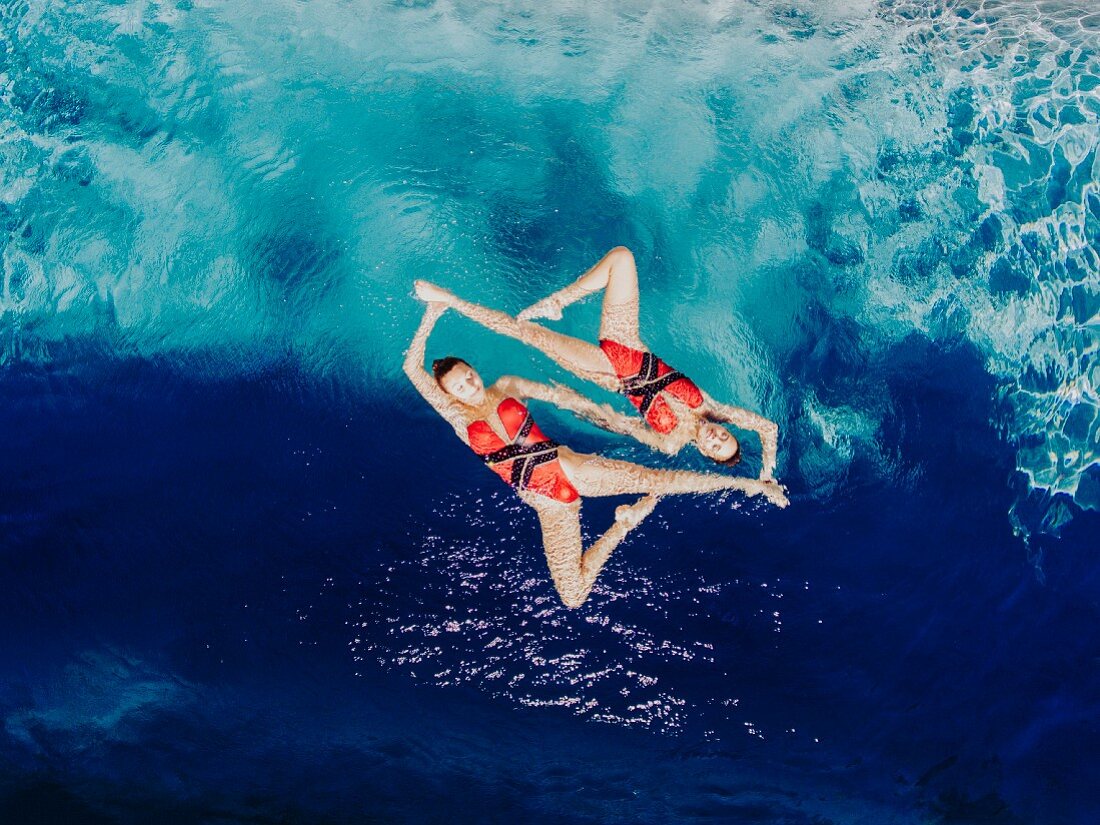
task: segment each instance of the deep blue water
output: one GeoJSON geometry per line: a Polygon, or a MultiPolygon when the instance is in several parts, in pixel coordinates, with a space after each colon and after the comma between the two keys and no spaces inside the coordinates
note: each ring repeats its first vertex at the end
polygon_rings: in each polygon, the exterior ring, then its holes
{"type": "MultiPolygon", "coordinates": [[[[923,454],[920,485],[893,487],[854,467],[847,483],[859,493],[838,506],[795,497],[788,511],[754,518],[666,501],[661,514],[677,536],[655,524],[627,543],[607,574],[628,596],[612,601],[598,591],[583,609],[526,616],[551,649],[607,648],[614,642],[596,617],[661,636],[713,643],[709,661],[643,656],[645,669],[681,701],[684,720],[673,733],[634,731],[580,719],[566,708],[518,708],[471,688],[433,688],[349,656],[352,637],[390,645],[384,623],[352,628],[364,611],[410,623],[474,603],[499,635],[516,631],[515,614],[540,597],[548,609],[554,602],[530,515],[494,527],[503,542],[474,571],[499,580],[510,567],[539,581],[528,590],[483,588],[465,599],[454,591],[438,552],[417,565],[406,535],[428,530],[475,544],[486,527],[440,520],[434,503],[454,494],[455,477],[431,471],[432,462],[457,464],[466,489],[490,496],[497,487],[440,423],[414,406],[391,406],[334,382],[309,380],[288,360],[274,362],[248,380],[197,381],[176,363],[114,358],[89,368],[86,350],[44,368],[15,367],[4,372],[3,446],[0,458],[8,469],[3,512],[4,813],[14,821],[35,821],[33,811],[109,821],[240,821],[406,819],[464,817],[649,821],[697,817],[770,822],[866,821],[1085,822],[1096,813],[1097,616],[1100,587],[1088,537],[1097,521],[1081,518],[1049,549],[1045,584],[1039,583],[1004,518],[1008,465],[988,424],[989,383],[966,350],[948,352],[914,342],[896,352],[892,398],[907,420],[897,448],[923,454]],[[658,603],[628,592],[634,574],[680,588],[658,603]],[[702,581],[745,583],[717,594],[698,587],[702,581]],[[737,706],[716,708],[713,698],[730,696],[737,706]]],[[[443,642],[430,667],[455,666],[479,647],[443,642]]],[[[622,710],[615,677],[586,692],[610,710],[622,710]]],[[[612,665],[622,649],[595,658],[612,665]]]]}
{"type": "MultiPolygon", "coordinates": [[[[516,7],[431,3],[17,3],[0,6],[0,631],[0,822],[712,821],[786,823],[1089,823],[1100,821],[1100,650],[1098,313],[1100,309],[1100,18],[1081,3],[705,3],[516,7]],[[399,368],[419,313],[411,279],[430,276],[464,295],[513,312],[568,281],[615,244],[629,244],[640,264],[644,338],[716,397],[759,410],[781,424],[779,472],[793,503],[781,512],[731,497],[667,500],[615,554],[583,609],[563,609],[549,581],[534,518],[417,397],[399,368]]],[[[428,354],[468,354],[485,373],[563,379],[545,360],[446,316],[428,354]]],[[[543,429],[572,446],[655,464],[667,459],[535,404],[543,429]]],[[[591,336],[597,307],[571,308],[561,328],[591,336]]],[[[585,529],[600,532],[616,502],[585,503],[585,529]]]]}

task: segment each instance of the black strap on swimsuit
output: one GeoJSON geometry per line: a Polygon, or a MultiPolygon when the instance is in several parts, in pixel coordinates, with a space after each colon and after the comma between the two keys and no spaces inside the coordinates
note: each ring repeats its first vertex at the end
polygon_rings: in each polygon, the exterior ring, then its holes
{"type": "Polygon", "coordinates": [[[488,465],[510,460],[515,460],[511,468],[511,484],[521,489],[525,489],[529,483],[534,470],[537,466],[556,459],[559,444],[551,439],[536,443],[525,443],[534,424],[533,419],[528,412],[523,424],[510,444],[483,456],[483,461],[488,465]]]}
{"type": "Polygon", "coordinates": [[[650,352],[645,352],[643,356],[642,364],[637,374],[621,379],[621,393],[631,396],[640,396],[639,411],[643,416],[647,415],[650,408],[660,392],[676,381],[685,378],[683,374],[674,369],[665,375],[658,377],[659,359],[650,352]]]}

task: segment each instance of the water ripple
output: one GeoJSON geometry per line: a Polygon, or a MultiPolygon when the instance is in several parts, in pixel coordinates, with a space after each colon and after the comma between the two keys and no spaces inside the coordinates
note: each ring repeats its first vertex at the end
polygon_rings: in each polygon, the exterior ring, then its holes
{"type": "MultiPolygon", "coordinates": [[[[357,375],[363,363],[380,380],[400,382],[400,353],[418,308],[406,298],[411,278],[429,273],[466,295],[515,311],[582,270],[615,243],[634,248],[646,278],[642,314],[649,341],[712,390],[781,421],[788,480],[820,499],[841,493],[853,465],[865,458],[889,481],[905,483],[920,462],[880,444],[885,423],[897,415],[887,391],[909,336],[975,347],[998,382],[1005,440],[1026,482],[1012,516],[1019,532],[1055,531],[1079,507],[1100,507],[1100,407],[1098,403],[1100,34],[1095,11],[1083,3],[963,2],[766,3],[513,10],[473,3],[373,4],[365,14],[336,3],[199,6],[136,2],[4,4],[0,132],[0,362],[32,358],[69,336],[106,336],[144,354],[202,348],[231,359],[244,341],[323,360],[302,367],[357,375]]],[[[588,335],[595,310],[584,306],[563,327],[588,335]]],[[[495,347],[504,363],[532,367],[474,332],[466,344],[495,347]]]]}

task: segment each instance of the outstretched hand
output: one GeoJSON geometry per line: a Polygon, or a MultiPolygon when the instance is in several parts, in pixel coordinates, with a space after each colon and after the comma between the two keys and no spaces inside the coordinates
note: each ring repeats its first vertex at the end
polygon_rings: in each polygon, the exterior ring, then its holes
{"type": "Polygon", "coordinates": [[[414,290],[417,297],[425,302],[434,303],[441,303],[449,306],[455,298],[454,294],[443,288],[424,280],[417,279],[414,283],[414,290]]]}
{"type": "Polygon", "coordinates": [[[761,492],[765,497],[779,508],[784,508],[789,505],[789,501],[786,495],[786,489],[775,480],[770,478],[761,481],[761,492]]]}

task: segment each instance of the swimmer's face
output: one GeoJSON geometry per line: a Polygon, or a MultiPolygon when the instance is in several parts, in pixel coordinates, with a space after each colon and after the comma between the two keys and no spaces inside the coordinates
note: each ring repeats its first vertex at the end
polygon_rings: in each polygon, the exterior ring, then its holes
{"type": "Polygon", "coordinates": [[[696,433],[695,443],[700,453],[716,462],[723,463],[728,462],[740,453],[740,447],[738,441],[725,427],[711,421],[702,421],[696,433]]]}
{"type": "Polygon", "coordinates": [[[483,382],[476,370],[467,364],[460,362],[439,378],[439,384],[446,392],[461,402],[468,405],[477,405],[484,399],[485,395],[483,382]]]}

